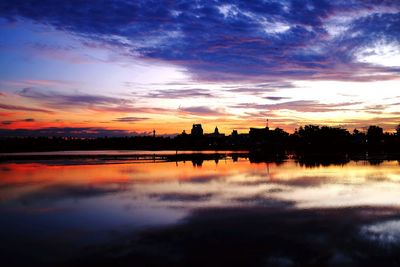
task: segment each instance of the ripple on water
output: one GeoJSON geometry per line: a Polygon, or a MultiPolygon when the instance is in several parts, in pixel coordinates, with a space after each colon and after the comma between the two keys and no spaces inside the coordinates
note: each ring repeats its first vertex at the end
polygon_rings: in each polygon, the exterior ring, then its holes
{"type": "Polygon", "coordinates": [[[361,226],[361,235],[368,240],[378,243],[384,246],[389,246],[396,245],[400,244],[400,220],[391,220],[368,225],[361,226]]]}

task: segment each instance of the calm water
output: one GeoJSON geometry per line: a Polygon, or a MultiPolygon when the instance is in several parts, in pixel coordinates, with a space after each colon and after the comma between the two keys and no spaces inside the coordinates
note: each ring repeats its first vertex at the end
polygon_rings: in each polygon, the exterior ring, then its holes
{"type": "Polygon", "coordinates": [[[291,160],[279,163],[251,163],[245,158],[234,159],[228,158],[217,161],[156,162],[148,161],[96,161],[94,165],[90,160],[8,162],[0,164],[0,228],[2,259],[10,266],[33,266],[72,261],[76,265],[91,265],[117,260],[128,265],[136,260],[146,264],[149,258],[161,258],[164,266],[211,265],[206,261],[203,265],[199,259],[215,258],[210,264],[229,263],[223,250],[217,256],[206,249],[201,256],[192,244],[213,243],[216,247],[228,243],[231,251],[240,248],[242,255],[233,262],[242,261],[251,265],[290,266],[310,260],[316,255],[327,253],[322,264],[333,266],[356,266],[364,261],[374,263],[381,261],[379,252],[388,265],[397,263],[400,241],[400,168],[399,161],[384,161],[379,164],[372,164],[366,161],[349,162],[345,164],[308,167],[291,160]],[[377,255],[372,261],[365,256],[358,256],[366,247],[377,255]],[[288,243],[304,247],[306,251],[299,254],[288,243]],[[235,242],[248,242],[247,247],[234,246],[235,242]],[[248,247],[252,247],[251,253],[246,251],[248,247]],[[164,255],[160,251],[170,251],[164,255]],[[142,247],[145,242],[147,251],[142,247]]]}
{"type": "MultiPolygon", "coordinates": [[[[159,150],[155,151],[145,150],[97,150],[89,151],[85,150],[79,151],[60,151],[38,152],[29,152],[7,153],[0,153],[0,156],[6,157],[7,156],[100,156],[102,155],[113,156],[146,155],[175,155],[178,151],[171,150],[159,150]]],[[[207,154],[211,154],[216,153],[216,151],[210,150],[195,151],[189,150],[184,150],[179,152],[180,155],[185,154],[192,154],[196,153],[207,154]]],[[[233,151],[223,151],[219,150],[218,153],[221,154],[230,153],[233,151]]]]}

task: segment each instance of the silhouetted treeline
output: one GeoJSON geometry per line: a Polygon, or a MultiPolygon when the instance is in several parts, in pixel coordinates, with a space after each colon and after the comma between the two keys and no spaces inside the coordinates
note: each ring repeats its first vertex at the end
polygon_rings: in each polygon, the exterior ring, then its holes
{"type": "Polygon", "coordinates": [[[174,137],[147,136],[118,137],[86,139],[55,137],[33,137],[7,138],[0,140],[0,152],[47,151],[76,150],[198,150],[249,150],[255,154],[271,153],[278,154],[292,151],[297,152],[333,153],[340,152],[395,152],[400,151],[400,125],[395,133],[386,133],[378,126],[370,126],[365,133],[356,129],[351,132],[343,128],[311,125],[298,128],[294,133],[290,134],[279,128],[272,130],[268,128],[251,128],[248,134],[238,134],[235,130],[229,137],[222,134],[207,134],[203,135],[181,134],[174,137]]]}

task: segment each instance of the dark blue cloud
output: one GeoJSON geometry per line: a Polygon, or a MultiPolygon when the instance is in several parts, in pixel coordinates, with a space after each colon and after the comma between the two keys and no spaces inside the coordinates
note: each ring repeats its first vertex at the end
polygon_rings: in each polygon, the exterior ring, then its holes
{"type": "MultiPolygon", "coordinates": [[[[351,61],[352,53],[358,49],[363,48],[367,48],[373,46],[377,43],[381,42],[394,43],[400,46],[400,13],[386,14],[377,13],[354,20],[352,24],[341,39],[336,42],[337,47],[332,51],[345,52],[342,57],[347,56],[351,61]]],[[[399,69],[393,68],[393,72],[399,72],[399,69]]],[[[400,11],[400,4],[399,9],[400,11]]]]}
{"type": "Polygon", "coordinates": [[[0,2],[0,15],[10,20],[28,19],[118,47],[134,56],[146,59],[165,61],[185,67],[193,75],[203,80],[284,79],[310,79],[363,80],[389,79],[398,75],[398,70],[387,67],[374,67],[356,62],[354,54],[359,49],[370,46],[378,41],[400,43],[400,7],[396,1],[351,0],[345,1],[312,0],[258,1],[180,1],[98,0],[95,4],[91,1],[8,0],[0,2]],[[336,27],[328,24],[333,18],[346,29],[333,37],[327,27],[336,27]],[[360,74],[367,71],[372,75],[360,78],[360,74]]]}

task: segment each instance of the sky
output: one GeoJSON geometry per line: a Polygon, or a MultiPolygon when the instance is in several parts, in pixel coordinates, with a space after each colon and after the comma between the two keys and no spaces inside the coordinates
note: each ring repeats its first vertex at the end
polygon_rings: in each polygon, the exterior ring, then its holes
{"type": "Polygon", "coordinates": [[[268,118],[270,128],[278,127],[290,132],[307,124],[326,125],[365,130],[368,125],[378,125],[392,132],[400,122],[400,0],[336,0],[195,1],[87,0],[66,1],[44,0],[1,0],[0,7],[0,135],[54,134],[71,135],[115,136],[148,134],[155,129],[158,134],[174,134],[190,130],[193,123],[202,123],[205,131],[211,132],[216,127],[228,134],[234,129],[244,133],[251,127],[264,127],[268,118]]]}

